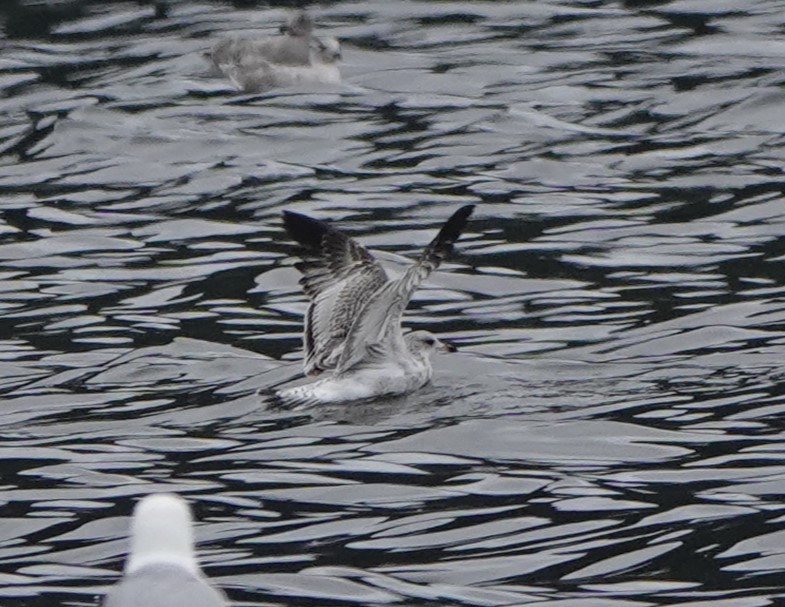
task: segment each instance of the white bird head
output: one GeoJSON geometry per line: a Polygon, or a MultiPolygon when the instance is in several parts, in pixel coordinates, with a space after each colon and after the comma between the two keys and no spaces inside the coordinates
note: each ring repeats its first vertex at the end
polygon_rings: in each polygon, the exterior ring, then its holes
{"type": "Polygon", "coordinates": [[[440,339],[428,331],[422,330],[410,332],[404,336],[405,341],[410,351],[414,354],[421,353],[426,356],[430,355],[433,351],[450,352],[455,352],[457,349],[455,345],[449,342],[440,339]]]}
{"type": "Polygon", "coordinates": [[[329,36],[323,37],[314,37],[311,41],[311,54],[312,58],[321,63],[328,64],[334,64],[342,58],[340,42],[336,37],[329,36]]]}
{"type": "Polygon", "coordinates": [[[125,570],[126,574],[131,574],[150,564],[168,564],[180,567],[194,574],[199,575],[199,567],[195,555],[191,513],[189,506],[183,499],[173,494],[153,494],[145,497],[138,502],[134,510],[131,526],[131,547],[125,570]]]}

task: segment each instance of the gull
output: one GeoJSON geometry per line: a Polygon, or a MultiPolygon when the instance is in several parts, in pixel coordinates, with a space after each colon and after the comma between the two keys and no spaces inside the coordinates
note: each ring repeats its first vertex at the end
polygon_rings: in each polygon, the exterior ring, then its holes
{"type": "Polygon", "coordinates": [[[195,556],[190,507],[182,498],[172,494],[155,494],[144,497],[135,507],[131,524],[131,549],[126,564],[123,579],[111,588],[103,603],[103,607],[228,607],[228,602],[222,592],[210,586],[202,574],[195,556]]]}
{"type": "Polygon", "coordinates": [[[430,355],[435,351],[453,352],[456,347],[427,331],[419,330],[403,334],[401,326],[401,317],[415,290],[451,253],[475,206],[466,204],[450,217],[413,265],[399,278],[391,280],[376,259],[365,248],[343,233],[323,222],[299,213],[284,210],[284,225],[290,236],[306,249],[296,267],[302,274],[300,282],[309,301],[304,323],[305,375],[316,376],[327,371],[330,375],[313,383],[278,391],[277,396],[284,402],[334,403],[408,393],[418,389],[430,381],[432,374],[430,355]]]}
{"type": "Polygon", "coordinates": [[[291,15],[286,25],[281,27],[282,36],[256,38],[252,37],[233,37],[224,39],[216,43],[207,55],[213,63],[215,67],[223,71],[225,65],[241,65],[262,61],[285,65],[309,65],[311,60],[311,48],[313,21],[310,15],[305,11],[299,11],[291,15]]]}
{"type": "Polygon", "coordinates": [[[239,90],[250,93],[258,93],[274,88],[300,85],[341,83],[341,76],[337,63],[341,58],[340,42],[334,37],[316,37],[312,35],[314,21],[306,11],[299,11],[291,16],[287,24],[281,28],[282,36],[257,38],[251,37],[234,37],[219,41],[207,55],[215,68],[228,77],[239,90]]]}
{"type": "Polygon", "coordinates": [[[341,56],[340,43],[335,37],[313,37],[310,43],[310,62],[306,65],[293,65],[279,64],[260,58],[237,63],[222,64],[220,68],[238,89],[248,93],[256,93],[266,91],[272,88],[314,84],[337,84],[341,82],[341,76],[337,63],[341,56]]]}

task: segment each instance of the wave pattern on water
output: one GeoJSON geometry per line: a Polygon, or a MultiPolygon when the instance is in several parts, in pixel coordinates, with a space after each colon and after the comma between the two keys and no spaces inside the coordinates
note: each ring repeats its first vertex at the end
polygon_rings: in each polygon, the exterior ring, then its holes
{"type": "Polygon", "coordinates": [[[785,373],[783,114],[784,14],[775,0],[742,6],[691,0],[640,3],[338,2],[315,9],[320,30],[342,38],[343,85],[242,96],[208,70],[201,53],[227,32],[275,31],[284,10],[220,2],[15,2],[0,7],[6,39],[0,54],[0,336],[0,459],[4,489],[0,523],[0,603],[23,606],[88,604],[119,575],[132,502],[151,491],[177,491],[193,502],[204,569],[239,604],[446,604],[486,606],[532,603],[553,607],[684,605],[762,606],[782,601],[785,373]],[[287,411],[266,407],[264,392],[300,376],[300,334],[305,304],[279,213],[288,208],[334,222],[374,249],[394,273],[458,206],[470,203],[478,208],[456,255],[416,293],[405,324],[433,330],[461,344],[460,353],[435,360],[435,383],[414,395],[371,403],[287,411]]]}

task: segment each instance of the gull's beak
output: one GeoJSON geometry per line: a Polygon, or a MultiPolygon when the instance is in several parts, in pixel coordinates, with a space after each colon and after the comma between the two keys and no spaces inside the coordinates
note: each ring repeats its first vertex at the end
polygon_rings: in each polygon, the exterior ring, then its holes
{"type": "Polygon", "coordinates": [[[440,340],[440,345],[438,348],[440,351],[450,353],[456,352],[458,349],[456,345],[448,341],[440,340]]]}

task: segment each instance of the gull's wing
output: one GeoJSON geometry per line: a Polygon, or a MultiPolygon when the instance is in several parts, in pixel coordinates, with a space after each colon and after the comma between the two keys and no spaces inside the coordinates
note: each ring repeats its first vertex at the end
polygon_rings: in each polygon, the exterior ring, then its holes
{"type": "Polygon", "coordinates": [[[380,360],[388,356],[396,356],[397,349],[404,348],[400,324],[402,314],[415,290],[453,251],[453,246],[460,236],[475,205],[466,205],[457,210],[442,227],[437,235],[425,249],[416,263],[412,266],[398,279],[384,283],[369,298],[354,320],[349,331],[336,368],[336,373],[343,373],[367,359],[380,360]]]}
{"type": "Polygon", "coordinates": [[[285,65],[310,66],[310,39],[290,36],[279,36],[275,37],[258,39],[248,38],[228,38],[217,42],[209,53],[210,58],[214,65],[220,69],[225,65],[251,68],[260,63],[268,63],[285,65]]]}
{"type": "Polygon", "coordinates": [[[267,61],[274,64],[310,66],[310,37],[279,36],[271,39],[256,41],[250,40],[247,46],[242,49],[239,64],[252,63],[259,61],[267,61]]]}
{"type": "Polygon", "coordinates": [[[216,68],[223,69],[224,65],[247,66],[253,67],[257,62],[269,62],[277,64],[310,66],[310,44],[312,37],[313,19],[307,11],[302,10],[291,14],[285,25],[281,26],[280,31],[283,35],[270,37],[230,37],[218,41],[206,55],[210,58],[216,68]]]}
{"type": "Polygon", "coordinates": [[[131,575],[125,576],[122,581],[111,588],[101,607],[229,607],[226,599],[222,592],[210,586],[205,580],[177,567],[166,565],[151,565],[131,575]]]}
{"type": "Polygon", "coordinates": [[[220,66],[221,71],[227,76],[232,83],[239,91],[249,93],[260,93],[275,87],[278,83],[273,68],[269,63],[259,62],[250,67],[243,67],[233,64],[224,64],[220,66]]]}
{"type": "Polygon", "coordinates": [[[303,274],[300,283],[310,301],[305,317],[304,336],[305,357],[304,364],[305,374],[316,375],[327,369],[334,368],[341,355],[345,340],[354,320],[374,293],[388,282],[387,274],[371,254],[354,240],[323,222],[304,215],[284,210],[284,225],[290,236],[305,248],[305,254],[301,255],[303,261],[294,266],[303,274]]]}

